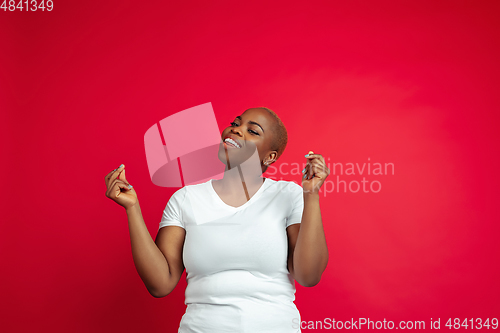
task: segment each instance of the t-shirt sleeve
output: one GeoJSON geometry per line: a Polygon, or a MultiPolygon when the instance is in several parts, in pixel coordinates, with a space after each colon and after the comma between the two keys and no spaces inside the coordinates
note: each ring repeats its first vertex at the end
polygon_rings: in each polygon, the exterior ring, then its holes
{"type": "Polygon", "coordinates": [[[186,187],[184,187],[174,192],[174,193],[169,200],[163,212],[161,220],[159,225],[159,229],[166,226],[177,226],[185,228],[183,220],[182,211],[182,205],[184,201],[186,194],[186,187]]]}
{"type": "Polygon", "coordinates": [[[286,219],[286,227],[297,223],[301,223],[302,215],[304,206],[303,191],[303,187],[293,182],[289,183],[289,189],[290,201],[292,205],[290,212],[286,219]]]}

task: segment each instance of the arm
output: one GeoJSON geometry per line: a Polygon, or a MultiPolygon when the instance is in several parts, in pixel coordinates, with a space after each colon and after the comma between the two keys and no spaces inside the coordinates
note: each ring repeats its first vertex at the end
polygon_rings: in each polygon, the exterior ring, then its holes
{"type": "Polygon", "coordinates": [[[174,226],[167,226],[160,229],[154,242],[146,226],[142,216],[139,204],[138,203],[126,210],[128,218],[131,244],[133,258],[136,269],[150,294],[155,297],[163,297],[169,294],[176,286],[184,270],[182,258],[182,252],[185,236],[185,231],[183,228],[174,226]]]}
{"type": "Polygon", "coordinates": [[[159,230],[155,243],[146,226],[142,215],[136,192],[126,179],[125,174],[125,166],[122,164],[119,168],[112,171],[104,178],[107,186],[106,196],[125,208],[127,214],[133,259],[136,268],[148,291],[155,297],[162,297],[168,295],[176,286],[184,269],[182,258],[182,252],[185,236],[185,229],[175,226],[164,227],[159,230]]]}
{"type": "Polygon", "coordinates": [[[308,161],[306,168],[303,170],[304,174],[302,181],[304,206],[301,223],[293,224],[287,228],[288,242],[288,267],[289,271],[297,282],[303,286],[310,287],[317,285],[328,263],[329,255],[322,220],[319,199],[319,189],[330,172],[325,163],[323,157],[319,154],[313,154],[311,151],[306,157],[308,161]]]}
{"type": "Polygon", "coordinates": [[[301,285],[307,287],[311,287],[318,284],[327,265],[329,257],[322,221],[319,202],[319,194],[310,194],[304,193],[304,209],[301,223],[290,225],[287,230],[289,248],[288,269],[296,281],[301,285]]]}

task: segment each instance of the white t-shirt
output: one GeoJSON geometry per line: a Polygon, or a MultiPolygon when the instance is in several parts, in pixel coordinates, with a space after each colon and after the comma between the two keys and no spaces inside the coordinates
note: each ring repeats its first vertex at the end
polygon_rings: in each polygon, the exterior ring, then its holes
{"type": "Polygon", "coordinates": [[[185,291],[186,311],[181,320],[178,333],[197,332],[203,333],[212,332],[292,333],[300,332],[300,314],[294,303],[295,297],[295,283],[287,268],[288,239],[286,229],[289,225],[301,222],[304,203],[302,186],[292,182],[265,178],[264,182],[256,193],[246,203],[239,207],[232,207],[223,202],[212,186],[212,180],[196,185],[188,185],[175,192],[167,203],[159,227],[170,226],[178,226],[187,230],[183,251],[183,260],[187,274],[187,287],[185,291]]]}

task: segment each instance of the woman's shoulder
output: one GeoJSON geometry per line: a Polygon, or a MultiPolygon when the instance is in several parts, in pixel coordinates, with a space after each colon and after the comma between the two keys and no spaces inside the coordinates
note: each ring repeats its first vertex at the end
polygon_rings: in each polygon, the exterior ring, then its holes
{"type": "Polygon", "coordinates": [[[208,180],[185,185],[176,191],[181,192],[186,192],[199,191],[205,189],[206,189],[206,187],[210,185],[213,179],[210,179],[208,180]]]}
{"type": "Polygon", "coordinates": [[[270,186],[269,187],[279,191],[282,192],[295,193],[302,192],[302,186],[297,183],[298,182],[279,179],[281,180],[275,180],[271,178],[266,178],[270,184],[270,186]]]}
{"type": "Polygon", "coordinates": [[[200,183],[194,184],[189,184],[182,187],[176,190],[171,196],[169,200],[170,201],[175,204],[182,205],[182,204],[186,198],[186,197],[190,197],[194,195],[201,194],[201,195],[205,194],[201,192],[208,190],[207,189],[207,186],[209,186],[211,181],[212,180],[208,180],[208,181],[200,183]]]}

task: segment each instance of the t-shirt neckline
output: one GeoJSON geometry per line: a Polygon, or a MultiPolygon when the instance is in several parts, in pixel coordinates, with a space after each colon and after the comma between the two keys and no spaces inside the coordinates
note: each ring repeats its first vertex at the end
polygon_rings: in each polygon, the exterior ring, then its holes
{"type": "Polygon", "coordinates": [[[248,206],[249,205],[259,197],[269,182],[269,178],[264,178],[264,182],[263,183],[254,195],[246,202],[244,204],[237,207],[231,206],[225,203],[220,197],[215,190],[212,183],[214,179],[210,179],[208,186],[211,194],[214,198],[219,204],[221,206],[227,209],[235,211],[240,210],[248,206]]]}

